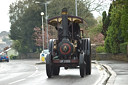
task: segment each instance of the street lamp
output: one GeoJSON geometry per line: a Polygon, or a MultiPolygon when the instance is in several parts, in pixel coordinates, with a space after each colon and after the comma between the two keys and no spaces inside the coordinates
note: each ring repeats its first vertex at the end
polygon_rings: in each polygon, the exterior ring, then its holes
{"type": "Polygon", "coordinates": [[[47,49],[49,44],[48,43],[48,25],[47,18],[48,20],[47,9],[47,4],[48,4],[52,1],[48,1],[44,3],[38,2],[34,2],[38,4],[40,4],[38,3],[45,4],[45,13],[46,25],[46,31],[47,33],[46,32],[47,36],[47,49]]]}
{"type": "Polygon", "coordinates": [[[44,51],[44,30],[43,21],[43,17],[44,13],[42,12],[41,11],[42,21],[42,39],[43,49],[44,51]]]}

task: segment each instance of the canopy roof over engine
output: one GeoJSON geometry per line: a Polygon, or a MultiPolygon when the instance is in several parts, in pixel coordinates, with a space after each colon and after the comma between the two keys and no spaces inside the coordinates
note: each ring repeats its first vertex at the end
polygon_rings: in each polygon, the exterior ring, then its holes
{"type": "MultiPolygon", "coordinates": [[[[58,17],[54,17],[50,19],[48,19],[48,24],[52,25],[53,26],[57,26],[58,23],[61,23],[62,19],[62,16],[56,16],[58,17]]],[[[68,18],[69,22],[82,23],[85,21],[81,18],[76,16],[69,16],[68,14],[68,18]]]]}

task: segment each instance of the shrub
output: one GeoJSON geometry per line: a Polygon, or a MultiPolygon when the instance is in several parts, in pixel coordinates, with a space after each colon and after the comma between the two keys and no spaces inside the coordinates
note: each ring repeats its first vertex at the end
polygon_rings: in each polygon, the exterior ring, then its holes
{"type": "Polygon", "coordinates": [[[10,59],[16,59],[17,56],[12,55],[11,54],[10,59]]]}
{"type": "Polygon", "coordinates": [[[105,52],[105,47],[103,46],[98,46],[97,48],[96,46],[96,51],[97,53],[101,53],[105,52]]]}
{"type": "Polygon", "coordinates": [[[127,53],[127,48],[128,42],[124,42],[126,43],[121,43],[120,46],[120,52],[123,53],[127,53]]]}

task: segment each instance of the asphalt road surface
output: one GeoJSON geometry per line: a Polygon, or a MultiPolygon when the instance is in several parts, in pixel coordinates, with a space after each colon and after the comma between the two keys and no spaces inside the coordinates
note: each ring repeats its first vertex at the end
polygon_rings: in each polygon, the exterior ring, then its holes
{"type": "Polygon", "coordinates": [[[45,68],[45,64],[38,64],[40,65],[34,64],[40,62],[37,60],[10,60],[10,62],[0,62],[0,85],[96,85],[97,83],[100,79],[102,75],[100,73],[98,69],[97,69],[95,64],[92,64],[92,74],[88,76],[86,76],[83,78],[80,77],[79,73],[79,69],[70,69],[66,70],[63,68],[61,68],[60,73],[60,75],[59,76],[55,76],[49,79],[46,74],[45,68]]]}

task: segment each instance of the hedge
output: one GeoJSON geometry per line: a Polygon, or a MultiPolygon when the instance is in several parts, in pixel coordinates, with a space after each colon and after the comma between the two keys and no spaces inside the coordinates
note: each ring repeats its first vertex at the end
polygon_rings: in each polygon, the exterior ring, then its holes
{"type": "Polygon", "coordinates": [[[124,42],[126,43],[121,43],[120,46],[120,52],[123,53],[127,53],[127,48],[128,42],[124,42]]]}
{"type": "Polygon", "coordinates": [[[103,46],[100,46],[96,47],[96,52],[99,53],[104,53],[105,51],[105,47],[103,46]]]}

